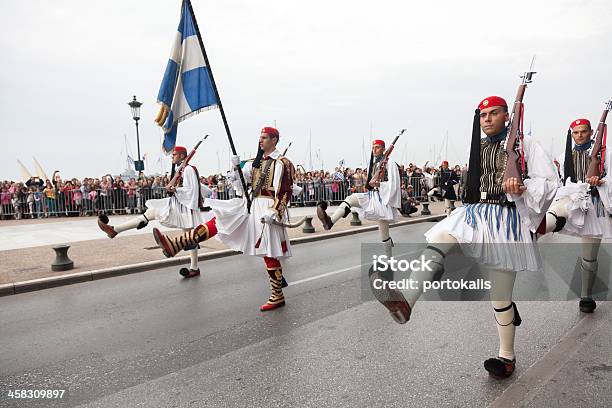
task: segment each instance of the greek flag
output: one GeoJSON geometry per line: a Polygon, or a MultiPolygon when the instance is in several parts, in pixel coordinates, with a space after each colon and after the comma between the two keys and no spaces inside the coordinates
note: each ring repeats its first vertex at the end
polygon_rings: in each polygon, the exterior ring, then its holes
{"type": "Polygon", "coordinates": [[[181,12],[181,18],[169,60],[160,87],[157,101],[161,106],[160,111],[155,121],[163,130],[165,134],[163,145],[164,151],[169,152],[174,148],[176,142],[177,126],[179,122],[203,110],[217,107],[219,102],[213,87],[211,73],[205,62],[203,47],[200,46],[196,24],[195,17],[189,0],[183,0],[181,12]]]}

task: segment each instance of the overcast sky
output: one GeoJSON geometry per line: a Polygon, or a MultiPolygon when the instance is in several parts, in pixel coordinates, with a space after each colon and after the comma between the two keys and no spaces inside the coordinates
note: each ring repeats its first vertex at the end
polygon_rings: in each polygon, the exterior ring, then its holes
{"type": "MultiPolygon", "coordinates": [[[[549,152],[561,154],[568,124],[578,116],[598,120],[604,101],[612,97],[612,3],[608,0],[576,1],[379,1],[193,0],[193,5],[237,149],[242,156],[254,155],[260,127],[276,123],[281,133],[280,148],[294,142],[288,155],[295,163],[310,167],[309,140],[312,133],[312,166],[332,168],[343,158],[349,167],[363,166],[362,147],[372,136],[390,141],[400,128],[409,128],[396,146],[395,161],[422,163],[434,160],[434,147],[438,153],[448,131],[449,141],[440,158],[466,163],[473,112],[480,99],[495,94],[513,101],[522,72],[528,67],[532,54],[536,54],[536,74],[525,95],[526,110],[525,125],[549,152]]],[[[158,109],[156,97],[179,20],[181,0],[109,0],[102,2],[67,0],[2,2],[0,47],[4,62],[0,79],[0,132],[3,142],[0,179],[19,179],[18,158],[33,172],[32,156],[36,157],[48,174],[58,169],[64,178],[117,174],[125,169],[126,137],[130,153],[136,157],[135,127],[127,103],[135,95],[143,103],[140,127],[141,154],[148,153],[147,172],[168,171],[158,163],[162,133],[153,121],[158,109]]],[[[202,175],[228,169],[228,146],[219,111],[211,109],[180,124],[177,143],[191,147],[205,133],[211,134],[194,159],[202,175]]]]}

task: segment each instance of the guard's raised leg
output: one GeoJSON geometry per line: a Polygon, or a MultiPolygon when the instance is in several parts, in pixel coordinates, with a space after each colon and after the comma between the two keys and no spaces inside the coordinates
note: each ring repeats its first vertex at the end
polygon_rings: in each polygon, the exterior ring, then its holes
{"type": "Polygon", "coordinates": [[[100,229],[106,233],[109,238],[113,238],[120,233],[127,230],[132,229],[141,229],[147,226],[149,221],[155,218],[155,209],[150,208],[143,214],[137,217],[131,219],[117,226],[113,226],[109,224],[110,221],[107,215],[103,214],[99,215],[97,222],[100,229]]]}
{"type": "Polygon", "coordinates": [[[341,218],[347,217],[351,212],[351,207],[359,207],[359,200],[354,194],[350,195],[343,201],[332,215],[331,217],[326,213],[327,207],[327,202],[322,201],[317,204],[317,215],[323,226],[325,230],[330,230],[335,223],[341,218]]]}
{"type": "Polygon", "coordinates": [[[216,235],[217,231],[215,218],[214,218],[204,224],[200,224],[195,228],[187,231],[176,237],[169,237],[156,228],[154,228],[153,233],[155,240],[162,250],[166,257],[174,257],[177,253],[186,248],[191,248],[196,247],[199,242],[202,242],[216,235]]]}

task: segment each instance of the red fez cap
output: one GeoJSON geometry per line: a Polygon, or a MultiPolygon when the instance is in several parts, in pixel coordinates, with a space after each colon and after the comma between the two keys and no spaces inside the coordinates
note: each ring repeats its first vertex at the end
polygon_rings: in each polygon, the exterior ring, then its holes
{"type": "Polygon", "coordinates": [[[185,147],[181,146],[175,146],[173,150],[174,150],[175,153],[182,153],[187,154],[187,149],[185,147]]]}
{"type": "Polygon", "coordinates": [[[576,126],[581,125],[588,125],[590,129],[591,125],[590,120],[582,118],[581,119],[577,119],[573,121],[570,125],[570,129],[572,129],[576,126]]]}
{"type": "Polygon", "coordinates": [[[479,103],[478,108],[480,110],[487,108],[495,107],[499,106],[508,107],[507,103],[506,102],[503,98],[496,96],[491,96],[489,97],[484,99],[479,103]]]}
{"type": "Polygon", "coordinates": [[[384,141],[379,139],[375,139],[374,141],[373,139],[372,146],[374,146],[379,145],[383,147],[385,147],[385,143],[384,141]]]}
{"type": "Polygon", "coordinates": [[[265,133],[275,137],[279,138],[279,132],[276,128],[270,127],[264,127],[263,129],[262,127],[261,133],[265,133]]]}
{"type": "Polygon", "coordinates": [[[442,165],[444,165],[448,166],[449,164],[449,162],[445,160],[446,161],[442,161],[442,165]]]}

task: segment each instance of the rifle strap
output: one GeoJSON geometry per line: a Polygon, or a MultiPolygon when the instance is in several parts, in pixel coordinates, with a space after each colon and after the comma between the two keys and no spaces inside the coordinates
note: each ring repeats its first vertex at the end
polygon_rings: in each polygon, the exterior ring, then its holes
{"type": "Polygon", "coordinates": [[[521,168],[522,176],[525,177],[527,173],[525,157],[524,148],[524,135],[523,131],[524,115],[524,105],[521,101],[520,108],[520,120],[519,124],[520,128],[520,143],[521,151],[520,155],[521,163],[521,168]]]}
{"type": "Polygon", "coordinates": [[[600,168],[600,174],[603,178],[605,167],[605,158],[607,146],[607,124],[603,124],[603,129],[602,142],[600,150],[601,159],[600,168]]]}

